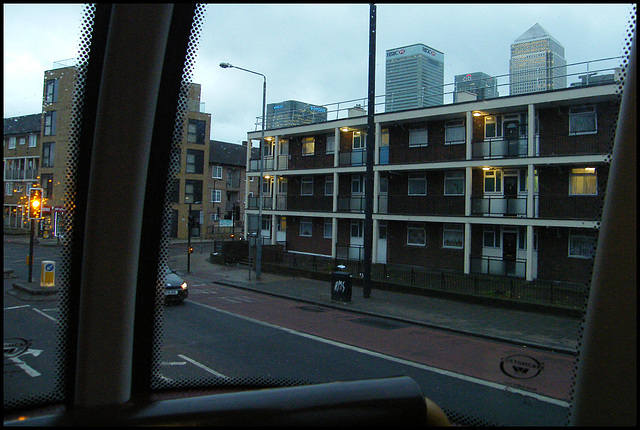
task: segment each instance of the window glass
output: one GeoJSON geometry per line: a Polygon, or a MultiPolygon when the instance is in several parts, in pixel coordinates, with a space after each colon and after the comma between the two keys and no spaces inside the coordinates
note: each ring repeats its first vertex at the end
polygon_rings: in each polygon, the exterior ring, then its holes
{"type": "Polygon", "coordinates": [[[314,154],[315,142],[315,138],[311,137],[306,137],[302,139],[302,155],[312,155],[314,154]]]}
{"type": "Polygon", "coordinates": [[[591,167],[585,168],[577,168],[571,169],[569,180],[569,195],[597,195],[597,178],[596,169],[591,167]]]}
{"type": "Polygon", "coordinates": [[[407,245],[423,246],[427,245],[426,244],[426,230],[423,224],[409,223],[407,226],[407,245]]]}
{"type": "Polygon", "coordinates": [[[422,128],[420,129],[411,129],[409,136],[409,146],[423,146],[427,145],[427,128],[422,128]]]}
{"type": "Polygon", "coordinates": [[[445,172],[445,182],[444,195],[464,195],[464,175],[465,175],[463,171],[457,171],[455,172],[445,172]]]}
{"type": "Polygon", "coordinates": [[[408,180],[408,195],[426,195],[427,191],[427,187],[426,178],[425,174],[410,174],[408,180]]]}
{"type": "Polygon", "coordinates": [[[571,108],[569,115],[569,134],[576,134],[593,133],[597,132],[597,124],[595,106],[585,107],[571,108]]]}
{"type": "MultiPolygon", "coordinates": [[[[368,5],[304,5],[214,4],[207,6],[209,20],[195,23],[193,42],[183,79],[201,84],[201,93],[189,95],[187,115],[175,134],[185,169],[167,177],[167,261],[189,285],[190,294],[184,306],[158,306],[160,342],[155,348],[153,389],[242,385],[266,386],[323,382],[408,374],[450,415],[466,425],[562,425],[571,406],[572,372],[579,341],[574,321],[567,321],[562,339],[571,353],[557,353],[552,341],[537,335],[549,326],[527,322],[533,345],[465,334],[438,343],[450,330],[419,340],[420,323],[400,326],[383,314],[356,319],[349,306],[341,306],[339,319],[329,320],[335,309],[312,315],[315,324],[288,326],[305,320],[292,312],[309,312],[310,307],[271,305],[261,295],[270,282],[251,284],[255,291],[239,290],[187,267],[187,261],[214,264],[217,239],[255,247],[257,229],[265,239],[263,276],[269,280],[268,263],[296,262],[295,270],[325,271],[344,256],[358,282],[363,273],[362,257],[349,255],[344,247],[363,247],[364,227],[361,213],[336,211],[322,221],[322,240],[313,241],[313,212],[320,204],[295,206],[295,211],[269,207],[261,219],[254,196],[271,194],[274,179],[254,181],[259,165],[246,163],[259,158],[264,80],[239,68],[264,73],[267,104],[295,98],[300,109],[292,109],[291,124],[266,131],[262,156],[273,157],[275,141],[290,139],[306,156],[323,158],[316,172],[292,173],[293,188],[310,197],[317,177],[327,196],[334,193],[333,159],[315,151],[315,140],[304,135],[326,136],[326,154],[365,149],[365,121],[348,117],[348,109],[366,96],[367,82],[360,60],[367,54],[368,5]],[[358,336],[326,342],[327,332],[308,335],[320,318],[358,336]],[[410,333],[410,344],[421,346],[409,357],[395,357],[410,333]],[[326,117],[304,115],[311,105],[326,103],[326,117]],[[210,152],[211,142],[229,143],[230,150],[221,155],[210,152]],[[264,32],[264,26],[238,25],[239,15],[248,22],[263,22],[276,31],[264,32]],[[327,70],[303,54],[332,59],[327,70]],[[291,347],[298,331],[311,346],[291,347]],[[222,182],[223,169],[237,169],[238,175],[222,182]],[[347,39],[350,58],[335,51],[347,39]],[[220,61],[237,62],[237,68],[218,68],[220,61]],[[344,124],[352,128],[335,139],[335,131],[344,124]],[[541,371],[529,379],[521,377],[532,369],[541,371]],[[194,252],[187,255],[186,240],[191,239],[194,252]],[[285,213],[295,227],[287,232],[285,213]],[[278,322],[270,319],[277,311],[284,314],[278,322]],[[361,343],[374,338],[379,345],[361,343]],[[194,207],[188,220],[188,203],[194,207]],[[342,42],[331,42],[338,33],[342,42]],[[254,176],[245,177],[249,166],[254,176]]],[[[443,291],[468,285],[491,301],[536,299],[546,306],[582,291],[591,273],[586,268],[577,282],[572,277],[593,258],[598,220],[577,204],[567,209],[562,195],[605,197],[604,163],[583,167],[569,163],[577,148],[613,141],[606,127],[615,122],[615,94],[604,79],[611,79],[617,88],[624,73],[618,53],[628,26],[629,7],[618,5],[556,5],[538,9],[525,5],[506,5],[499,10],[485,5],[411,5],[379,4],[375,111],[380,137],[379,189],[392,216],[375,213],[380,232],[373,242],[373,268],[396,280],[389,285],[443,291]],[[577,64],[557,66],[565,77],[544,78],[538,72],[508,73],[510,65],[522,65],[535,56],[523,53],[510,62],[512,44],[537,22],[566,47],[566,58],[577,64]],[[403,113],[390,110],[407,95],[389,86],[400,62],[400,44],[428,43],[431,57],[411,70],[442,67],[442,82],[407,91],[409,99],[423,99],[432,106],[405,106],[403,113]],[[530,103],[535,112],[536,142],[525,142],[545,159],[502,159],[500,152],[508,114],[525,111],[530,103]],[[500,160],[437,158],[444,165],[429,165],[432,198],[406,198],[428,195],[424,164],[435,160],[413,159],[398,151],[408,139],[411,146],[426,145],[430,136],[433,155],[451,150],[441,145],[459,143],[473,155],[482,139],[495,139],[487,155],[500,160]],[[534,178],[534,217],[508,217],[510,209],[501,197],[504,168],[519,170],[519,192],[527,192],[527,175],[533,165],[541,170],[534,178]],[[470,88],[473,101],[453,104],[455,76],[478,69],[499,83],[488,104],[482,101],[490,89],[470,88]],[[463,200],[491,204],[484,226],[475,212],[466,227],[462,211],[449,221],[446,206],[463,200]],[[494,107],[465,126],[471,108],[494,107]],[[578,87],[584,94],[578,103],[560,99],[578,87]],[[418,31],[428,21],[432,34],[449,36],[427,40],[418,31]],[[463,63],[464,52],[479,53],[477,64],[463,63]],[[525,253],[529,231],[533,237],[535,256],[525,253]],[[530,98],[518,89],[549,91],[530,98]],[[431,99],[432,88],[443,88],[435,104],[431,99]],[[431,129],[410,130],[430,120],[431,129]],[[569,230],[580,222],[590,228],[569,230]],[[545,280],[561,289],[545,289],[545,280]],[[472,173],[465,188],[465,168],[472,173]],[[598,59],[615,57],[603,66],[598,59]],[[522,285],[533,287],[532,292],[519,290],[522,285]],[[480,174],[483,164],[493,168],[480,174]]],[[[64,101],[74,89],[63,77],[51,79],[44,72],[66,68],[54,63],[75,54],[77,46],[82,5],[26,5],[5,6],[5,118],[35,113],[41,122],[35,135],[5,136],[6,152],[36,149],[5,164],[4,226],[29,231],[30,224],[20,198],[37,179],[45,192],[47,216],[37,224],[36,279],[41,271],[37,264],[50,257],[62,273],[65,262],[46,238],[63,241],[62,220],[73,201],[64,200],[68,162],[71,107],[64,101]],[[37,101],[26,108],[10,106],[34,93],[37,101]],[[34,179],[6,178],[8,172],[27,175],[36,170],[34,179]],[[31,77],[26,85],[12,84],[17,74],[31,77]],[[29,13],[17,17],[19,7],[29,13]]],[[[56,356],[55,333],[68,311],[63,297],[49,305],[5,295],[5,401],[13,405],[29,401],[60,401],[63,394],[55,393],[53,368],[66,357],[56,356]],[[29,343],[22,356],[6,356],[29,343]],[[15,321],[10,314],[24,311],[27,318],[15,321]]],[[[357,167],[361,158],[353,158],[336,185],[337,199],[364,195],[364,167],[357,167]]],[[[280,158],[264,166],[278,171],[278,194],[287,193],[287,145],[280,145],[280,158]]],[[[480,329],[490,331],[498,320],[503,331],[512,321],[504,308],[490,308],[493,320],[480,329]]],[[[25,251],[5,242],[5,261],[17,261],[24,269],[25,251]]],[[[420,308],[420,315],[439,319],[441,307],[420,308]]],[[[292,293],[306,285],[302,277],[286,284],[292,293]]],[[[606,160],[610,150],[599,148],[592,160],[606,160]]],[[[446,309],[459,310],[467,305],[451,299],[446,309]]],[[[600,200],[572,198],[572,202],[599,205],[600,200]]],[[[400,310],[396,303],[388,303],[390,313],[400,310]]],[[[581,313],[581,301],[571,312],[581,313]]],[[[241,282],[248,283],[246,267],[241,282]]]]}

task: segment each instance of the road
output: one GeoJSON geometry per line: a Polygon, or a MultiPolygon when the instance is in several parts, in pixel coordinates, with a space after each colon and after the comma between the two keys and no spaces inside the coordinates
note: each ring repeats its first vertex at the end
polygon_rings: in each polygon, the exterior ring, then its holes
{"type": "MultiPolygon", "coordinates": [[[[524,369],[538,374],[531,378],[516,378],[504,372],[505,364],[514,362],[524,352],[512,345],[479,339],[392,320],[361,315],[338,309],[307,304],[193,279],[190,283],[190,297],[182,305],[165,306],[160,374],[165,383],[181,386],[183,381],[231,382],[245,384],[279,382],[312,383],[403,375],[413,377],[432,400],[461,416],[474,416],[477,410],[482,410],[483,424],[520,425],[564,425],[573,361],[570,357],[543,351],[526,351],[540,364],[537,369],[524,369]]],[[[46,392],[54,385],[55,331],[59,318],[58,301],[32,301],[4,294],[5,374],[4,399],[46,392]]],[[[56,258],[59,247],[36,247],[35,272],[39,276],[39,260],[56,258]]],[[[28,246],[5,244],[5,268],[8,261],[17,262],[28,246]]],[[[23,270],[15,268],[17,276],[26,276],[26,263],[23,270]]],[[[12,280],[5,280],[5,292],[10,288],[12,280]]]]}

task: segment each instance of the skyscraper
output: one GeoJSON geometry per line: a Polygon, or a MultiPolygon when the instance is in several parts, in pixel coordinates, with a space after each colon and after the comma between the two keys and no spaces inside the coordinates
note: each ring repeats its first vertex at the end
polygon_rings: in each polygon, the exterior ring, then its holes
{"type": "Polygon", "coordinates": [[[467,74],[457,75],[455,77],[454,103],[460,101],[461,101],[459,96],[461,92],[469,92],[475,94],[478,100],[494,98],[499,96],[497,88],[497,81],[494,77],[482,72],[476,72],[467,74]]]}
{"type": "Polygon", "coordinates": [[[564,47],[537,23],[529,29],[514,41],[511,46],[510,69],[510,95],[566,88],[566,61],[564,55],[564,47]]]}
{"type": "Polygon", "coordinates": [[[444,72],[444,54],[423,44],[415,44],[409,46],[386,50],[386,77],[385,94],[386,112],[439,105],[443,104],[444,72]]]}
{"type": "Polygon", "coordinates": [[[288,100],[277,103],[271,103],[267,105],[266,120],[266,128],[269,129],[322,122],[327,121],[327,107],[316,105],[293,100],[288,100]]]}

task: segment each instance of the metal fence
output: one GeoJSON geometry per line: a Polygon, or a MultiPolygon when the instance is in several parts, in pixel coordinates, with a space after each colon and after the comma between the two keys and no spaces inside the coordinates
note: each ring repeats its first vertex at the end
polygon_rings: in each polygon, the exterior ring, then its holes
{"type": "MultiPolygon", "coordinates": [[[[543,280],[526,281],[525,279],[511,276],[499,276],[475,273],[467,274],[456,271],[396,264],[371,264],[371,281],[386,289],[411,289],[415,292],[455,294],[455,295],[515,302],[549,306],[561,309],[578,310],[584,306],[588,292],[588,284],[543,280]]],[[[340,266],[345,267],[341,270],[349,272],[357,279],[363,276],[364,265],[361,258],[349,258],[350,254],[356,255],[358,247],[342,246],[337,254],[343,258],[334,258],[284,252],[279,259],[272,259],[270,263],[263,266],[264,270],[285,268],[289,271],[295,270],[299,275],[317,279],[327,277],[340,266]]]]}

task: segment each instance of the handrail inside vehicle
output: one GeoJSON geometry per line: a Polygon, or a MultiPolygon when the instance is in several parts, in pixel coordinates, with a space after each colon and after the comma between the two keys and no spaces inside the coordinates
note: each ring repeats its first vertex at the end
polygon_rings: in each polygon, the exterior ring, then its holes
{"type": "Polygon", "coordinates": [[[91,54],[87,63],[77,166],[75,210],[69,286],[70,303],[65,380],[65,404],[62,412],[38,415],[38,411],[20,411],[18,420],[5,421],[5,425],[84,425],[295,424],[303,425],[388,424],[449,424],[442,410],[425,398],[416,382],[407,377],[280,388],[154,401],[151,392],[153,319],[166,179],[188,44],[196,9],[195,4],[96,4],[91,39],[91,54]],[[118,210],[107,209],[118,201],[118,210]]]}

